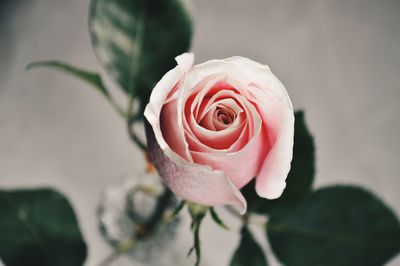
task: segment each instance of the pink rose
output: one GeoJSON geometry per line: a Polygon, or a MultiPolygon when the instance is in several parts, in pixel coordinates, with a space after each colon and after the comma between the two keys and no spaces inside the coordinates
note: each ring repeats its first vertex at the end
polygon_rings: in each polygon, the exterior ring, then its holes
{"type": "Polygon", "coordinates": [[[194,57],[193,53],[185,53],[176,58],[178,65],[167,73],[157,84],[153,90],[144,114],[151,126],[147,126],[147,133],[150,158],[169,188],[178,196],[192,202],[209,206],[228,204],[238,206],[243,214],[246,210],[246,201],[239,189],[256,177],[256,192],[262,198],[275,199],[281,195],[286,185],[285,180],[289,171],[292,157],[294,130],[294,117],[292,104],[285,88],[267,66],[243,57],[234,57],[222,60],[213,60],[193,66],[194,57]]]}

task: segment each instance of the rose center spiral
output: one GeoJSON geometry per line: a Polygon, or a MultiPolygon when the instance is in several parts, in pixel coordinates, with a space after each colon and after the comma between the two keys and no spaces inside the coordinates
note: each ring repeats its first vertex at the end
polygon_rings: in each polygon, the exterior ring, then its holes
{"type": "Polygon", "coordinates": [[[234,114],[225,109],[219,108],[217,108],[215,112],[216,112],[216,116],[218,121],[226,125],[231,125],[234,120],[235,119],[234,114]]]}

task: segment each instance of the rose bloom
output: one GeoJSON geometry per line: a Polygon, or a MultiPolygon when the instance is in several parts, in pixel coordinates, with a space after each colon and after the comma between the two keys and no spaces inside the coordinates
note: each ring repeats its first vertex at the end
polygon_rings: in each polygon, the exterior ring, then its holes
{"type": "Polygon", "coordinates": [[[177,195],[188,201],[208,206],[230,204],[238,207],[243,214],[246,210],[246,200],[239,190],[255,178],[255,188],[258,196],[273,200],[281,195],[286,185],[285,180],[290,169],[293,150],[294,126],[294,116],[292,104],[285,88],[267,66],[243,57],[233,57],[222,60],[213,60],[193,66],[194,56],[191,52],[176,57],[177,66],[164,75],[154,88],[144,114],[149,123],[146,127],[150,159],[169,188],[177,195]]]}

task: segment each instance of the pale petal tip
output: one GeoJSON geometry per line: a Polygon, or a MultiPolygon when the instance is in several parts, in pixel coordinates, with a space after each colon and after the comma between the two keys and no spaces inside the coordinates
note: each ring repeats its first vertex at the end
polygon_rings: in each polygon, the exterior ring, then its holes
{"type": "Polygon", "coordinates": [[[244,215],[247,211],[247,202],[246,204],[242,205],[240,209],[239,210],[240,215],[244,215]]]}
{"type": "Polygon", "coordinates": [[[193,66],[194,62],[194,53],[190,52],[185,52],[187,53],[184,53],[175,57],[175,59],[178,65],[183,68],[184,71],[186,71],[190,69],[193,66]]]}
{"type": "Polygon", "coordinates": [[[237,197],[238,201],[238,202],[233,205],[239,212],[240,215],[244,215],[247,211],[247,202],[246,200],[240,192],[240,195],[239,195],[235,193],[237,197]]]}
{"type": "Polygon", "coordinates": [[[282,194],[286,186],[286,182],[282,182],[280,183],[274,184],[266,187],[259,184],[255,187],[257,195],[263,198],[265,198],[271,200],[279,198],[282,194]]]}

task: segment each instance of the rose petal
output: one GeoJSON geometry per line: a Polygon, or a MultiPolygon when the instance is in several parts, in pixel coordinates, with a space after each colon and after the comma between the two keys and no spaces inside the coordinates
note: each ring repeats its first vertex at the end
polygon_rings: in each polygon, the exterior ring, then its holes
{"type": "Polygon", "coordinates": [[[270,150],[262,167],[256,179],[256,190],[259,196],[270,199],[278,198],[282,193],[286,185],[285,180],[289,171],[292,158],[293,149],[294,127],[294,118],[293,107],[284,85],[277,79],[268,66],[260,64],[247,58],[239,57],[232,57],[227,60],[243,70],[252,82],[248,91],[249,95],[259,112],[268,131],[268,135],[271,145],[270,150]]]}
{"type": "Polygon", "coordinates": [[[230,204],[238,208],[241,214],[246,213],[247,204],[245,199],[241,193],[229,179],[225,175],[222,171],[216,171],[208,167],[196,164],[181,161],[179,157],[163,152],[157,142],[150,126],[146,126],[146,132],[150,157],[157,169],[160,175],[174,194],[189,201],[208,206],[212,206],[230,204]]]}

